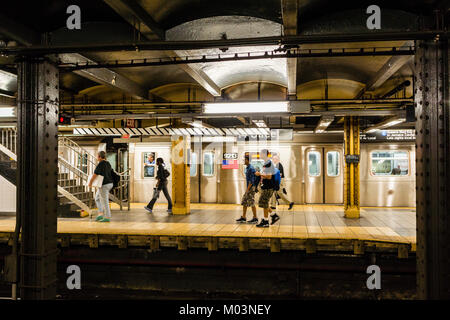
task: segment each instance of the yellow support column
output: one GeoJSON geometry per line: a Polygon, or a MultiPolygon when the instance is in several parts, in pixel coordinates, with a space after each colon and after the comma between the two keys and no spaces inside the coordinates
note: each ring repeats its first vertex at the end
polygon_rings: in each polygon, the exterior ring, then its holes
{"type": "Polygon", "coordinates": [[[346,218],[360,218],[360,191],[359,168],[360,148],[359,125],[359,117],[345,117],[344,124],[345,161],[346,161],[344,176],[344,210],[346,218]]]}
{"type": "Polygon", "coordinates": [[[188,165],[187,156],[189,155],[190,145],[190,136],[172,136],[172,194],[173,206],[172,210],[173,214],[190,214],[190,170],[188,165]]]}

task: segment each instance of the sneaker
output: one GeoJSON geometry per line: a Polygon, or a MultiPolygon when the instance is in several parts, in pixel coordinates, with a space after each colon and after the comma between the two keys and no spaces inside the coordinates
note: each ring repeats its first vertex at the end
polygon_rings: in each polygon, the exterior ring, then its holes
{"type": "Polygon", "coordinates": [[[100,220],[97,221],[100,222],[110,222],[110,219],[108,218],[104,218],[100,220]]]}
{"type": "Polygon", "coordinates": [[[263,219],[262,219],[260,223],[255,226],[258,227],[265,227],[263,228],[269,227],[269,222],[267,220],[263,219]]]}
{"type": "Polygon", "coordinates": [[[98,221],[103,219],[104,217],[100,215],[98,216],[97,216],[95,221],[98,221]]]}
{"type": "Polygon", "coordinates": [[[236,220],[236,222],[241,223],[245,223],[246,221],[246,219],[244,217],[240,217],[240,218],[236,220]]]}
{"type": "Polygon", "coordinates": [[[291,210],[293,208],[294,204],[294,202],[291,202],[289,205],[288,211],[289,210],[291,210]]]}
{"type": "Polygon", "coordinates": [[[257,224],[258,223],[258,219],[256,218],[252,218],[251,220],[247,221],[247,223],[252,224],[257,224]]]}
{"type": "Polygon", "coordinates": [[[171,215],[172,213],[172,209],[168,209],[167,212],[167,213],[171,215]]]}
{"type": "Polygon", "coordinates": [[[150,213],[152,213],[152,209],[151,209],[147,206],[145,206],[144,209],[148,211],[150,213]]]}
{"type": "Polygon", "coordinates": [[[271,223],[272,225],[280,219],[280,218],[276,213],[272,215],[271,216],[272,220],[271,223]]]}

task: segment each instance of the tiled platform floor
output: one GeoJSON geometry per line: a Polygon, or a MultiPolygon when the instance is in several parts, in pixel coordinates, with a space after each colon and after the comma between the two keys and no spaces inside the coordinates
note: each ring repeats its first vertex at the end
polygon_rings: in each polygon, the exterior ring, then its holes
{"type": "MultiPolygon", "coordinates": [[[[276,224],[266,228],[257,228],[253,225],[235,223],[236,218],[240,218],[242,207],[234,204],[191,204],[191,214],[168,216],[166,212],[167,205],[157,204],[152,215],[143,209],[144,203],[132,203],[130,211],[120,211],[116,205],[112,205],[112,219],[110,223],[99,223],[88,217],[84,218],[58,218],[58,233],[83,234],[153,235],[176,236],[248,237],[308,239],[349,239],[370,240],[416,244],[416,217],[414,208],[361,208],[361,219],[347,219],[343,217],[343,207],[336,205],[295,205],[293,209],[288,211],[286,206],[279,206],[277,213],[282,217],[276,224]]],[[[11,215],[0,215],[0,232],[14,232],[15,217],[11,215]]],[[[257,208],[258,218],[262,218],[262,209],[257,208]]],[[[251,217],[252,213],[248,209],[247,218],[251,217]]]]}

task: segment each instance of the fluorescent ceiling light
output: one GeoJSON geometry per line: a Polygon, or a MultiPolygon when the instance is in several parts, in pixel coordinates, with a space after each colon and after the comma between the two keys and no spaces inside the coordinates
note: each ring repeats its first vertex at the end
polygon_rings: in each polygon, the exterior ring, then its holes
{"type": "Polygon", "coordinates": [[[0,117],[15,117],[15,111],[16,107],[0,107],[0,117]]]}
{"type": "Polygon", "coordinates": [[[203,112],[209,114],[225,114],[248,113],[262,113],[285,112],[289,112],[289,103],[286,101],[275,101],[271,102],[241,102],[219,103],[208,103],[204,104],[203,112]]]}
{"type": "Polygon", "coordinates": [[[263,128],[267,128],[267,126],[264,120],[252,120],[253,123],[258,127],[263,128]]]}
{"type": "Polygon", "coordinates": [[[314,131],[316,133],[323,133],[326,129],[334,120],[334,116],[322,116],[319,121],[314,131]]]}
{"type": "Polygon", "coordinates": [[[379,123],[371,127],[367,128],[364,131],[363,129],[363,133],[372,133],[379,130],[389,127],[393,126],[406,121],[406,119],[401,117],[393,117],[379,123]]]}
{"type": "Polygon", "coordinates": [[[193,127],[202,128],[204,127],[202,123],[202,121],[194,121],[190,123],[189,124],[193,127]]]}

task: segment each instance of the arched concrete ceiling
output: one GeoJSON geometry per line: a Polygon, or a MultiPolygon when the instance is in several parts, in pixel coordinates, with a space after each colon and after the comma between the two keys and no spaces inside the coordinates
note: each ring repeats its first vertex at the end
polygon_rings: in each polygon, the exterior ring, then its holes
{"type": "Polygon", "coordinates": [[[239,83],[223,89],[227,97],[228,97],[232,100],[258,100],[258,98],[261,100],[285,100],[287,88],[273,83],[262,82],[250,82],[248,83],[239,83]]]}
{"type": "Polygon", "coordinates": [[[168,30],[183,23],[199,19],[217,16],[230,16],[234,15],[245,16],[251,16],[264,19],[271,20],[275,22],[281,23],[281,8],[279,0],[211,0],[206,1],[196,0],[137,0],[143,8],[152,13],[152,17],[166,30],[168,30]]]}
{"type": "MultiPolygon", "coordinates": [[[[166,40],[209,40],[220,39],[225,36],[227,39],[271,36],[280,36],[282,32],[282,25],[272,21],[259,18],[244,16],[221,16],[217,17],[205,18],[184,23],[166,31],[166,40]]],[[[282,85],[287,85],[286,66],[286,59],[260,59],[262,60],[240,61],[235,61],[215,63],[204,63],[200,65],[202,71],[216,83],[221,89],[236,83],[247,81],[264,81],[276,83],[282,85]]],[[[236,53],[256,52],[271,51],[277,48],[276,46],[266,46],[262,47],[249,47],[231,48],[224,52],[219,49],[197,50],[193,50],[189,51],[189,55],[199,56],[206,55],[213,55],[232,56],[236,53]]],[[[176,51],[182,56],[187,52],[176,51]]]]}
{"type": "Polygon", "coordinates": [[[356,95],[363,87],[361,83],[354,81],[350,80],[336,79],[329,79],[327,80],[317,80],[308,82],[297,86],[297,95],[298,99],[325,99],[325,85],[329,86],[328,87],[328,99],[353,99],[356,95]]]}

